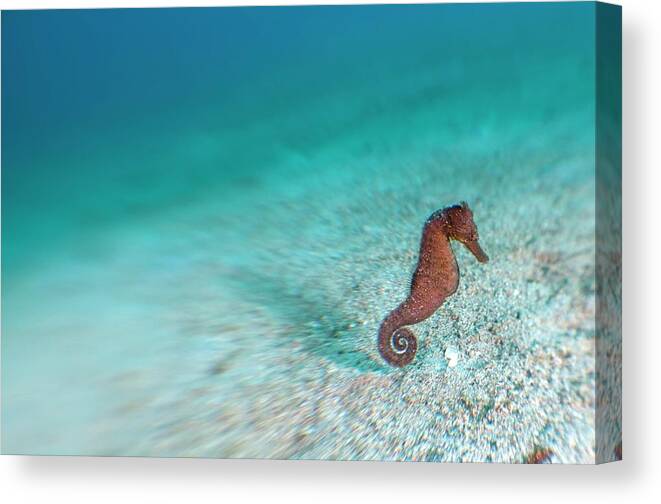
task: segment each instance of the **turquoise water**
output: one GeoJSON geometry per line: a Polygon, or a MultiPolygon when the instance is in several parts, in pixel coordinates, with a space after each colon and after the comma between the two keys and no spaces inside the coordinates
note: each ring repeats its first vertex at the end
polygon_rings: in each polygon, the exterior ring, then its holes
{"type": "Polygon", "coordinates": [[[539,445],[551,448],[555,462],[585,462],[594,456],[594,9],[593,3],[52,11],[2,12],[2,451],[13,453],[487,461],[519,461],[539,445]],[[460,200],[470,201],[490,263],[483,267],[455,246],[462,274],[461,288],[433,318],[415,327],[423,345],[414,365],[400,372],[383,365],[374,346],[378,322],[404,297],[415,261],[421,225],[429,213],[460,200]],[[443,355],[451,347],[462,356],[457,367],[448,367],[443,355]]]}

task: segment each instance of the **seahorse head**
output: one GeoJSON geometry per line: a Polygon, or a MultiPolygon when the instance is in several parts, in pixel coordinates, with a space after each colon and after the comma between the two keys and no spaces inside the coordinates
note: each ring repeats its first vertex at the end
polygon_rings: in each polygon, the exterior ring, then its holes
{"type": "Polygon", "coordinates": [[[446,220],[445,224],[447,236],[464,244],[480,263],[488,262],[489,258],[480,246],[478,230],[473,220],[473,213],[466,202],[462,202],[458,205],[454,205],[445,209],[446,220]]]}

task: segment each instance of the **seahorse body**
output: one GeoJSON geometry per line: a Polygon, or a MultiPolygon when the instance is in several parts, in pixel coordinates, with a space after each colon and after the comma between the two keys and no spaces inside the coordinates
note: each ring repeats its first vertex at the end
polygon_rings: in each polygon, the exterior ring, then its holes
{"type": "Polygon", "coordinates": [[[420,322],[431,316],[449,296],[456,292],[459,284],[459,270],[450,243],[450,238],[462,241],[481,263],[489,260],[478,243],[477,229],[472,218],[472,213],[467,204],[461,203],[438,211],[431,215],[424,225],[421,241],[418,263],[413,276],[408,297],[383,320],[378,333],[378,346],[380,354],[390,364],[396,367],[406,366],[414,359],[417,349],[417,341],[413,332],[406,327],[420,322]]]}

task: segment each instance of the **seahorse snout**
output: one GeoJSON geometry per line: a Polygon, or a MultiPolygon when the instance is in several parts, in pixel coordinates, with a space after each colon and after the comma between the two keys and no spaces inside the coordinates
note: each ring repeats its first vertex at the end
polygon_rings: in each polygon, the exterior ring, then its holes
{"type": "Polygon", "coordinates": [[[477,240],[472,240],[463,242],[464,244],[480,263],[485,263],[489,261],[489,257],[484,251],[477,240]]]}

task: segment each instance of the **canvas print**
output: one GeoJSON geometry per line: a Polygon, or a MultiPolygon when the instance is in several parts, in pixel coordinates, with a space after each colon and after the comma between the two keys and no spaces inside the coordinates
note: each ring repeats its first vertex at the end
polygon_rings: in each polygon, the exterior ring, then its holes
{"type": "Polygon", "coordinates": [[[508,463],[596,463],[621,460],[621,8],[593,2],[2,11],[2,454],[79,455],[508,463]]]}

